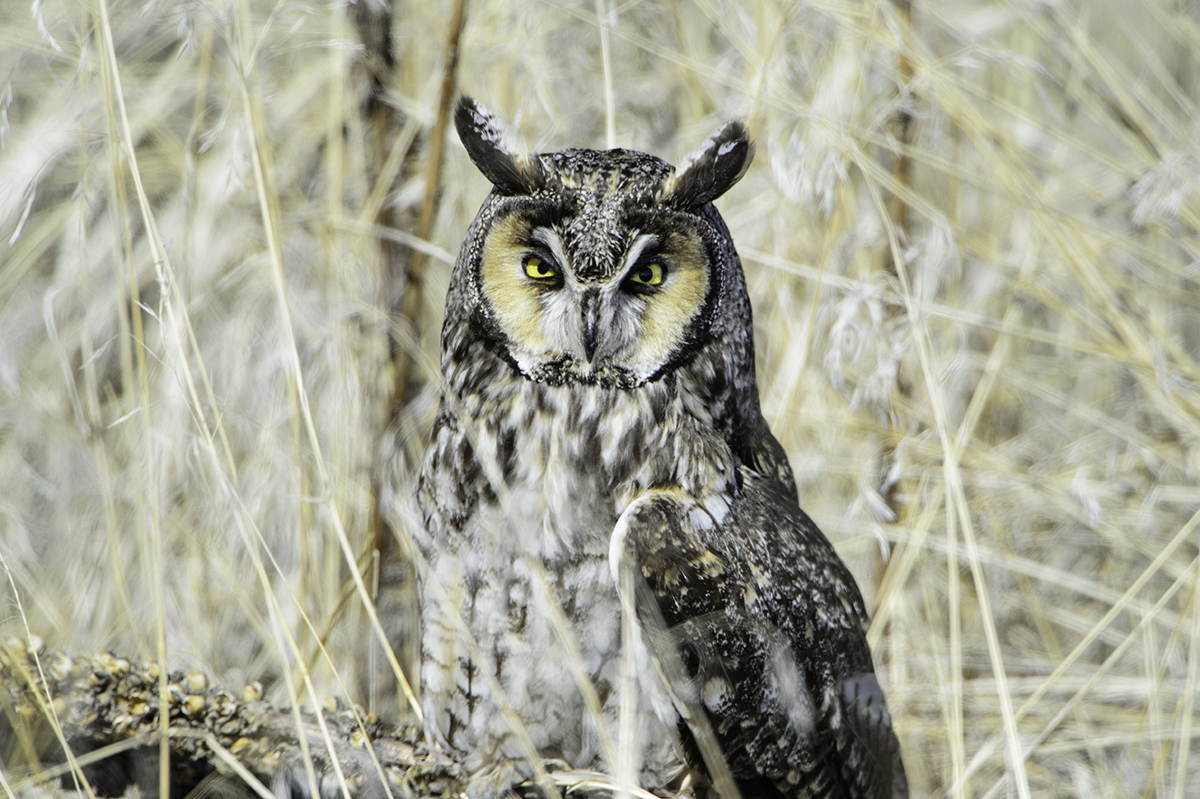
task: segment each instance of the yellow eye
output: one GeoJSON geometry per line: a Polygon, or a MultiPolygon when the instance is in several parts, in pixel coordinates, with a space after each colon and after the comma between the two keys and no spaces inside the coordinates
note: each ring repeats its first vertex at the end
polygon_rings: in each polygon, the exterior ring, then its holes
{"type": "Polygon", "coordinates": [[[634,283],[649,286],[657,286],[663,282],[664,272],[662,265],[655,263],[644,265],[630,273],[629,280],[634,283]]]}
{"type": "Polygon", "coordinates": [[[555,278],[557,274],[556,270],[550,265],[544,262],[540,257],[530,255],[525,261],[524,266],[526,275],[531,278],[538,280],[545,280],[555,278]]]}

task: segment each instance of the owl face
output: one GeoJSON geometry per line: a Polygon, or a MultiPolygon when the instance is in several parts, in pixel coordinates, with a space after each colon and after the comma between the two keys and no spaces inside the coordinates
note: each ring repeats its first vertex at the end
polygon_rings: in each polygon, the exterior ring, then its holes
{"type": "Polygon", "coordinates": [[[476,222],[483,241],[460,260],[460,269],[468,269],[474,304],[501,355],[528,379],[558,385],[578,383],[630,389],[656,379],[700,345],[720,298],[722,250],[704,209],[738,178],[748,162],[749,144],[740,125],[727,126],[681,174],[654,156],[625,150],[572,150],[533,156],[510,152],[500,144],[502,135],[492,116],[466,97],[455,113],[460,135],[474,161],[496,187],[476,222]]]}
{"type": "Polygon", "coordinates": [[[530,379],[554,383],[571,381],[631,386],[651,380],[698,332],[710,294],[710,260],[701,231],[682,214],[621,213],[616,209],[605,209],[604,194],[544,203],[536,199],[512,203],[497,216],[486,236],[479,265],[479,282],[483,299],[512,361],[530,379]],[[603,236],[592,236],[591,221],[597,208],[616,211],[603,236]]]}

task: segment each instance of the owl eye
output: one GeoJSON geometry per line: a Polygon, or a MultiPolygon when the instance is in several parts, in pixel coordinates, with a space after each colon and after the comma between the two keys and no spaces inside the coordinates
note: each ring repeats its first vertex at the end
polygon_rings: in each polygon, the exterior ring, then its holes
{"type": "Polygon", "coordinates": [[[526,257],[524,261],[524,270],[526,275],[530,278],[541,281],[547,281],[552,280],[558,277],[558,273],[554,266],[537,256],[531,254],[526,257]]]}
{"type": "Polygon", "coordinates": [[[633,270],[627,277],[627,282],[631,288],[638,289],[658,286],[663,283],[666,272],[664,266],[656,262],[652,262],[643,265],[633,270]]]}

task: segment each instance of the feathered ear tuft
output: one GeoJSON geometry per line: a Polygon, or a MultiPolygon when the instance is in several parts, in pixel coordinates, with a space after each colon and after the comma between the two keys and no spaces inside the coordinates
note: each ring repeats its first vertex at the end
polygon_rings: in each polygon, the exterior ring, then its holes
{"type": "Polygon", "coordinates": [[[727,123],[705,142],[703,146],[687,158],[667,184],[663,193],[663,200],[679,208],[694,208],[713,201],[722,195],[744,175],[753,158],[753,146],[745,126],[740,120],[727,123]]]}
{"type": "Polygon", "coordinates": [[[472,161],[488,180],[502,193],[510,195],[530,194],[545,185],[545,176],[540,164],[524,152],[513,152],[508,145],[509,136],[499,119],[480,103],[471,97],[465,95],[460,98],[455,111],[455,123],[460,139],[472,161]]]}

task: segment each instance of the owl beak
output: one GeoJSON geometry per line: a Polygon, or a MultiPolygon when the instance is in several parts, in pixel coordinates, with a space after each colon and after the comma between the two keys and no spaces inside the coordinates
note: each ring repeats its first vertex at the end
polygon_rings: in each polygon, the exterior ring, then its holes
{"type": "Polygon", "coordinates": [[[597,346],[597,333],[599,309],[598,294],[590,291],[583,296],[583,340],[585,356],[589,364],[593,362],[594,357],[597,346]]]}

